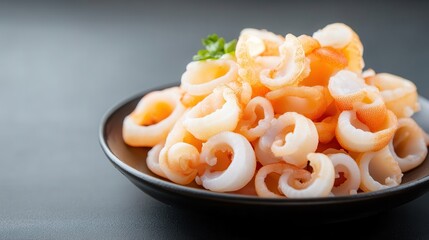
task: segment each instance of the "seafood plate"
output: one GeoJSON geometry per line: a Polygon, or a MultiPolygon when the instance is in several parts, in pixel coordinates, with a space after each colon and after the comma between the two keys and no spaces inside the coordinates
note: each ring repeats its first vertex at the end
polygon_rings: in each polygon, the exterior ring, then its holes
{"type": "Polygon", "coordinates": [[[350,27],[342,23],[332,23],[309,35],[279,34],[263,29],[245,28],[239,34],[238,39],[227,42],[213,33],[201,41],[205,48],[198,52],[185,68],[179,85],[152,91],[144,95],[123,119],[121,127],[121,140],[129,147],[135,149],[149,149],[146,157],[141,159],[153,174],[167,181],[184,186],[195,185],[212,192],[223,193],[233,193],[268,198],[300,199],[357,195],[400,186],[406,173],[423,164],[428,152],[429,136],[412,117],[421,110],[416,84],[403,77],[366,68],[363,56],[364,48],[358,34],[350,27]]]}

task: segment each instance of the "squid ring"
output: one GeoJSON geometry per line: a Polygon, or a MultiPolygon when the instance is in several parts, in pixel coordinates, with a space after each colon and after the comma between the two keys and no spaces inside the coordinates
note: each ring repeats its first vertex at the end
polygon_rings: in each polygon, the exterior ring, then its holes
{"type": "Polygon", "coordinates": [[[186,129],[198,139],[205,140],[218,133],[224,131],[233,131],[237,126],[241,112],[241,108],[238,100],[232,89],[225,87],[217,89],[191,109],[184,117],[183,124],[186,129]]]}
{"type": "Polygon", "coordinates": [[[399,166],[398,162],[395,161],[388,147],[386,147],[376,152],[371,152],[363,153],[358,156],[356,160],[359,166],[361,174],[361,181],[360,188],[365,192],[369,192],[384,189],[395,186],[397,186],[401,183],[403,174],[399,166]]]}
{"type": "Polygon", "coordinates": [[[193,137],[183,126],[183,117],[176,122],[166,139],[164,146],[159,152],[158,163],[159,168],[165,176],[167,178],[174,182],[181,184],[188,184],[194,180],[201,165],[199,159],[199,151],[201,144],[201,142],[193,137]]]}
{"type": "Polygon", "coordinates": [[[279,46],[280,56],[280,62],[275,69],[263,69],[260,73],[260,80],[262,84],[272,90],[279,89],[285,86],[295,85],[303,79],[308,76],[309,72],[309,60],[305,57],[305,53],[302,45],[300,41],[295,36],[291,34],[287,34],[285,40],[283,44],[279,46]]]}
{"type": "Polygon", "coordinates": [[[355,111],[343,111],[340,115],[338,119],[338,123],[336,129],[336,135],[337,139],[341,146],[350,151],[359,152],[365,152],[376,151],[381,149],[387,145],[393,136],[397,127],[397,119],[395,115],[388,109],[386,118],[382,127],[379,131],[371,132],[367,126],[358,120],[355,111]]]}
{"type": "Polygon", "coordinates": [[[160,91],[155,91],[146,95],[140,100],[135,109],[131,114],[125,117],[122,130],[123,138],[128,145],[136,147],[152,147],[164,141],[168,133],[175,123],[182,115],[186,111],[180,100],[181,92],[177,86],[160,91]]]}
{"type": "Polygon", "coordinates": [[[159,165],[159,160],[160,152],[164,146],[164,143],[161,143],[156,145],[149,150],[147,154],[146,163],[148,167],[151,171],[159,176],[166,178],[168,178],[167,177],[162,170],[159,165]]]}
{"type": "Polygon", "coordinates": [[[270,127],[264,135],[260,139],[259,143],[263,149],[266,146],[271,146],[271,150],[276,157],[281,157],[286,162],[299,167],[304,167],[307,163],[307,154],[316,151],[318,144],[318,135],[317,130],[313,122],[304,116],[294,112],[286,112],[277,119],[273,120],[270,127]]]}
{"type": "Polygon", "coordinates": [[[332,187],[332,193],[336,196],[341,196],[346,195],[357,194],[360,184],[361,180],[360,171],[358,166],[354,159],[349,156],[348,154],[344,153],[334,153],[332,154],[327,154],[331,161],[334,166],[336,177],[338,179],[344,176],[345,181],[336,186],[332,187]],[[343,176],[339,175],[343,172],[343,176]]]}
{"type": "MultiPolygon", "coordinates": [[[[310,179],[310,172],[306,171],[306,170],[295,167],[292,165],[283,162],[281,163],[275,163],[264,166],[260,168],[256,174],[255,179],[255,189],[258,196],[262,197],[281,198],[285,197],[284,195],[274,192],[269,189],[267,185],[266,180],[269,174],[275,173],[281,175],[286,171],[294,171],[294,176],[306,179],[310,179]]],[[[276,187],[278,188],[278,182],[276,187]]]]}
{"type": "Polygon", "coordinates": [[[200,177],[201,182],[203,187],[210,190],[218,192],[227,192],[239,190],[248,184],[253,177],[256,169],[256,159],[251,145],[246,138],[239,134],[232,132],[225,131],[211,137],[203,146],[200,157],[200,161],[208,164],[209,166],[200,177]],[[218,151],[226,151],[232,153],[232,158],[230,164],[225,170],[212,172],[212,167],[215,166],[218,160],[216,155],[218,151]]]}
{"type": "Polygon", "coordinates": [[[265,98],[258,96],[249,101],[244,110],[242,119],[238,125],[238,131],[250,141],[253,141],[263,135],[270,126],[271,121],[274,117],[274,113],[273,108],[270,102],[265,98]]]}
{"type": "Polygon", "coordinates": [[[238,66],[234,61],[230,60],[218,59],[220,60],[216,60],[196,61],[192,62],[187,65],[186,70],[183,74],[181,80],[181,86],[185,91],[191,95],[196,96],[204,96],[210,94],[217,86],[221,85],[226,84],[237,79],[238,75],[238,66]]]}
{"type": "Polygon", "coordinates": [[[325,154],[319,153],[309,153],[308,156],[309,163],[313,170],[311,174],[309,179],[305,179],[304,183],[301,183],[302,179],[299,180],[293,179],[293,171],[287,171],[283,173],[279,180],[279,187],[281,191],[286,197],[291,198],[301,198],[322,197],[329,196],[332,190],[334,184],[335,178],[335,172],[334,167],[331,161],[325,154]]]}
{"type": "Polygon", "coordinates": [[[398,128],[389,144],[389,148],[395,160],[397,161],[402,172],[408,171],[420,165],[424,161],[426,157],[428,152],[427,145],[425,140],[423,131],[418,125],[412,118],[400,118],[398,121],[398,128]]]}

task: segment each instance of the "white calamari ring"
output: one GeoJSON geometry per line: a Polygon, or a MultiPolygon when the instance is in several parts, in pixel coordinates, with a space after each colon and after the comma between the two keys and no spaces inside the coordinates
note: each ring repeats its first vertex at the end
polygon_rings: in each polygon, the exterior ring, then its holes
{"type": "Polygon", "coordinates": [[[398,118],[406,117],[410,117],[416,112],[420,110],[420,106],[418,100],[418,95],[416,87],[414,83],[408,80],[398,76],[392,74],[386,73],[380,73],[371,78],[371,80],[373,83],[380,91],[387,108],[393,111],[398,118]]]}
{"type": "Polygon", "coordinates": [[[371,91],[378,92],[377,88],[373,86],[367,85],[363,79],[359,77],[356,73],[349,70],[340,70],[334,75],[330,77],[328,85],[329,92],[334,99],[337,106],[340,110],[352,110],[354,103],[362,101],[366,95],[366,91],[371,91]]]}
{"type": "Polygon", "coordinates": [[[184,117],[183,124],[186,129],[198,139],[202,140],[206,140],[218,133],[225,131],[233,131],[237,126],[241,112],[241,108],[237,98],[232,89],[226,87],[214,89],[216,90],[191,109],[184,117]]]}
{"type": "Polygon", "coordinates": [[[167,178],[174,182],[179,184],[184,185],[188,184],[194,180],[198,172],[197,166],[200,165],[199,158],[199,153],[198,149],[194,146],[190,144],[182,142],[178,142],[169,147],[165,146],[165,147],[161,149],[159,157],[159,164],[160,168],[163,172],[167,178]]]}
{"type": "Polygon", "coordinates": [[[275,69],[263,69],[260,73],[260,79],[261,83],[267,87],[272,90],[279,89],[286,86],[294,85],[298,83],[309,74],[309,60],[305,57],[305,53],[301,43],[295,36],[291,34],[287,34],[285,40],[283,44],[279,46],[280,56],[280,62],[275,69]]]}
{"type": "Polygon", "coordinates": [[[237,127],[238,132],[244,136],[250,141],[253,141],[263,135],[270,126],[271,121],[274,117],[274,113],[273,108],[270,102],[265,98],[258,96],[249,101],[244,110],[243,115],[237,127]]]}
{"type": "Polygon", "coordinates": [[[267,165],[275,163],[282,162],[282,158],[274,156],[274,155],[271,150],[272,141],[271,143],[270,143],[266,141],[262,142],[259,138],[254,144],[254,150],[256,158],[257,161],[263,165],[267,165]]]}
{"type": "Polygon", "coordinates": [[[199,149],[201,142],[193,137],[183,126],[183,117],[181,117],[172,128],[167,137],[164,145],[159,154],[159,167],[166,177],[172,181],[181,184],[188,184],[194,180],[199,166],[201,165],[199,159],[199,149]]]}
{"type": "Polygon", "coordinates": [[[385,122],[380,130],[375,132],[371,132],[367,126],[358,120],[355,111],[343,111],[340,115],[338,119],[338,123],[336,129],[336,137],[341,146],[346,149],[350,151],[359,152],[363,152],[376,151],[381,149],[387,145],[393,136],[395,131],[397,127],[397,119],[395,115],[388,109],[385,122]]]}
{"type": "Polygon", "coordinates": [[[191,95],[196,96],[204,96],[209,94],[218,86],[233,81],[237,80],[238,74],[238,67],[236,63],[231,60],[226,60],[221,59],[217,60],[196,61],[192,62],[187,65],[186,70],[183,74],[181,78],[181,86],[185,91],[191,95]]]}
{"type": "MultiPolygon", "coordinates": [[[[168,133],[175,123],[181,116],[186,111],[180,100],[181,92],[178,87],[174,87],[165,90],[152,92],[144,96],[139,102],[133,112],[124,118],[122,131],[124,142],[131,146],[138,147],[152,147],[164,141],[168,133]],[[168,116],[164,116],[153,123],[144,119],[149,119],[153,117],[157,111],[161,111],[156,107],[160,105],[167,106],[171,111],[168,116]]],[[[166,115],[165,113],[161,113],[161,115],[166,115]]]]}
{"type": "Polygon", "coordinates": [[[280,157],[287,163],[300,167],[304,167],[307,163],[307,154],[316,151],[318,144],[318,134],[314,122],[304,116],[295,112],[286,112],[276,119],[273,119],[270,127],[263,136],[259,139],[261,147],[271,146],[271,150],[276,157],[280,157]]]}
{"type": "Polygon", "coordinates": [[[327,46],[329,46],[337,49],[341,49],[345,47],[352,41],[353,37],[353,32],[349,27],[344,24],[340,23],[334,23],[326,26],[322,29],[317,30],[319,31],[314,32],[312,37],[319,41],[319,42],[322,47],[327,46]]]}
{"type": "Polygon", "coordinates": [[[146,161],[147,166],[149,169],[150,170],[157,175],[162,177],[167,178],[167,177],[162,170],[159,165],[159,160],[160,152],[164,146],[164,143],[161,143],[156,145],[149,150],[147,154],[146,161]]]}
{"type": "Polygon", "coordinates": [[[335,169],[335,174],[336,178],[344,177],[346,180],[337,186],[333,185],[332,192],[335,196],[340,196],[356,194],[359,188],[361,180],[360,171],[358,166],[354,159],[349,156],[348,154],[344,153],[335,153],[326,155],[330,158],[335,169]],[[342,172],[343,176],[340,175],[342,172]]]}
{"type": "Polygon", "coordinates": [[[284,37],[265,30],[261,30],[248,28],[242,30],[238,39],[235,53],[239,67],[238,73],[240,77],[249,83],[253,86],[257,86],[260,85],[260,71],[263,69],[273,69],[280,63],[279,51],[279,47],[284,41],[284,37]]]}
{"type": "Polygon", "coordinates": [[[293,179],[293,171],[287,171],[283,173],[279,180],[279,188],[284,195],[289,198],[301,198],[324,197],[329,196],[332,190],[334,184],[335,178],[335,170],[333,165],[331,161],[325,154],[319,153],[309,153],[308,156],[309,163],[313,170],[310,176],[310,179],[303,179],[308,180],[301,183],[302,179],[298,180],[293,179]]]}
{"type": "Polygon", "coordinates": [[[358,156],[356,160],[359,166],[361,174],[361,181],[360,188],[365,192],[370,192],[397,186],[401,183],[403,174],[399,166],[398,162],[395,161],[388,147],[386,147],[376,152],[371,152],[363,153],[358,156]]]}
{"type": "Polygon", "coordinates": [[[256,168],[256,159],[251,145],[246,138],[239,134],[225,131],[218,134],[212,137],[205,143],[203,145],[200,157],[200,161],[208,164],[209,165],[201,176],[199,176],[203,187],[212,191],[221,192],[227,192],[239,190],[248,184],[254,176],[256,168]],[[217,162],[216,153],[219,151],[232,151],[232,157],[231,162],[225,170],[211,172],[211,166],[214,166],[217,162]]]}
{"type": "MultiPolygon", "coordinates": [[[[271,191],[268,187],[266,181],[268,175],[274,173],[279,175],[279,178],[286,170],[293,171],[299,171],[294,173],[295,178],[299,176],[304,179],[309,179],[311,173],[303,169],[298,168],[286,163],[282,162],[280,163],[275,163],[263,166],[257,172],[255,176],[255,188],[257,195],[261,197],[280,198],[284,198],[285,196],[281,194],[271,191]]],[[[278,190],[278,181],[276,187],[278,190]]]]}
{"type": "Polygon", "coordinates": [[[412,118],[400,118],[398,121],[398,127],[393,138],[392,139],[389,144],[389,148],[395,160],[397,161],[402,172],[408,171],[420,165],[426,158],[428,150],[424,136],[423,130],[419,126],[412,118]]]}

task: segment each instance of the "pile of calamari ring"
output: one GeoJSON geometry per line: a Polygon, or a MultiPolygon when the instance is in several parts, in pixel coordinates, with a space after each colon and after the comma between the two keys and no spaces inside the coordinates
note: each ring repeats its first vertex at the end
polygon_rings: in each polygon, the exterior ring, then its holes
{"type": "Polygon", "coordinates": [[[124,119],[122,131],[124,142],[132,147],[151,147],[146,160],[148,168],[156,175],[182,185],[197,184],[210,191],[255,195],[262,197],[281,198],[303,198],[350,195],[380,190],[400,185],[404,173],[420,165],[426,159],[429,137],[413,119],[412,115],[420,109],[416,87],[412,82],[401,77],[387,73],[376,73],[372,68],[364,71],[363,46],[357,33],[344,23],[333,23],[317,31],[311,36],[278,35],[266,30],[246,28],[240,32],[235,52],[216,59],[190,62],[182,76],[180,86],[153,91],[142,97],[133,111],[124,119]]]}

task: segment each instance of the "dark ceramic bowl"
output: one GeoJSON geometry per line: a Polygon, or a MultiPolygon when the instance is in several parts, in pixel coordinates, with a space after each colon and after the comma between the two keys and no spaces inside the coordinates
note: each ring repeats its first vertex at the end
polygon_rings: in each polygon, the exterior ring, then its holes
{"type": "MultiPolygon", "coordinates": [[[[305,199],[278,199],[264,198],[236,193],[219,193],[206,190],[195,184],[185,186],[179,185],[154,175],[147,167],[145,159],[149,148],[139,148],[127,146],[122,139],[122,121],[135,107],[141,97],[151,91],[173,86],[172,85],[149,90],[120,102],[106,113],[102,119],[99,132],[99,139],[102,149],[111,163],[135,185],[150,196],[167,204],[193,211],[203,210],[215,214],[244,214],[248,216],[262,215],[267,216],[282,215],[293,221],[298,221],[311,216],[311,221],[324,223],[356,219],[380,213],[411,201],[429,191],[429,163],[427,159],[418,167],[404,174],[402,185],[383,190],[347,196],[324,197],[305,199]]],[[[429,131],[429,101],[420,96],[421,111],[413,116],[413,117],[425,131],[429,131]]]]}

